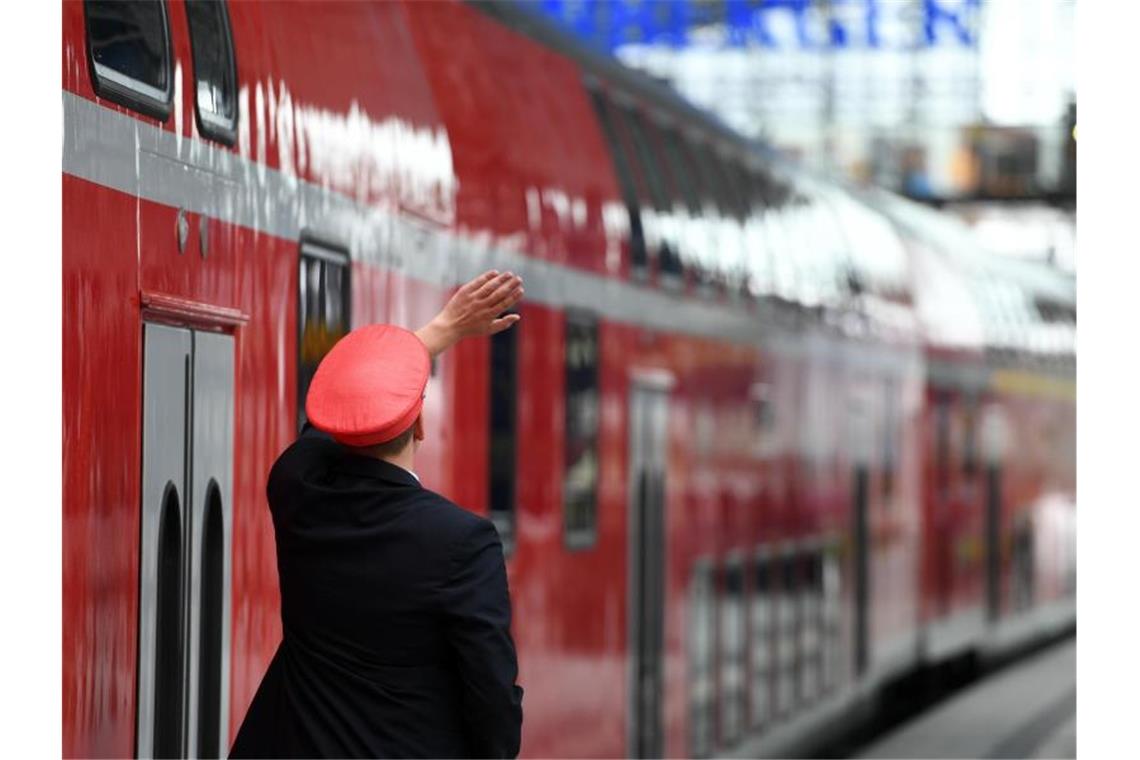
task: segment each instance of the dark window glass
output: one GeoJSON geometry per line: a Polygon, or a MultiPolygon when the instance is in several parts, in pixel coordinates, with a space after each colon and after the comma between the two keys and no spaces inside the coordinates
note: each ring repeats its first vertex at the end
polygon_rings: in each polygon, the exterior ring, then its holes
{"type": "Polygon", "coordinates": [[[599,91],[591,90],[591,97],[612,157],[620,187],[627,203],[636,203],[637,196],[628,159],[624,147],[619,140],[614,127],[611,104],[599,91]]]}
{"type": "Polygon", "coordinates": [[[727,191],[723,178],[719,175],[717,164],[707,146],[684,141],[682,145],[682,153],[689,165],[703,203],[714,206],[725,216],[735,214],[737,210],[732,203],[727,200],[727,191]]]}
{"type": "Polygon", "coordinates": [[[236,71],[227,8],[222,0],[187,0],[186,4],[196,83],[196,108],[199,130],[205,135],[232,145],[237,118],[236,93],[236,71]]]}
{"type": "Polygon", "coordinates": [[[769,560],[764,556],[758,556],[755,560],[751,593],[750,613],[751,617],[750,628],[751,641],[750,674],[751,693],[750,706],[750,724],[754,729],[763,726],[769,718],[771,697],[770,656],[772,641],[771,623],[773,614],[770,595],[771,587],[771,568],[769,560]]]}
{"type": "Polygon", "coordinates": [[[1077,319],[1075,304],[1063,302],[1045,297],[1036,297],[1033,302],[1041,320],[1048,323],[1075,324],[1077,319]]]}
{"type": "Polygon", "coordinates": [[[721,603],[721,619],[719,652],[721,657],[720,687],[721,691],[720,730],[721,747],[729,747],[735,743],[743,727],[746,677],[745,669],[746,637],[746,622],[744,604],[744,569],[741,560],[731,560],[725,566],[723,593],[721,603]]]}
{"type": "Polygon", "coordinates": [[[694,186],[696,181],[686,165],[679,142],[679,137],[675,131],[671,129],[658,130],[666,162],[666,168],[672,181],[673,191],[673,198],[686,204],[692,213],[700,214],[700,204],[694,186]]]}
{"type": "Polygon", "coordinates": [[[780,635],[777,643],[779,664],[779,671],[777,683],[777,709],[780,714],[785,715],[792,709],[798,682],[797,673],[798,656],[797,652],[798,616],[799,606],[797,602],[798,586],[796,555],[789,551],[780,560],[780,600],[777,615],[780,621],[780,635]]]}
{"type": "Polygon", "coordinates": [[[636,272],[644,272],[647,266],[647,257],[639,209],[638,192],[626,145],[620,138],[615,127],[612,104],[599,91],[590,91],[608,145],[630,220],[629,243],[631,268],[636,272]]]}
{"type": "Polygon", "coordinates": [[[220,758],[221,697],[222,669],[224,578],[224,530],[221,497],[217,482],[211,479],[208,487],[205,509],[201,562],[200,621],[199,643],[198,746],[198,758],[220,758]]]}
{"type": "Polygon", "coordinates": [[[162,504],[159,528],[155,612],[156,618],[153,747],[155,758],[181,757],[183,724],[183,674],[184,640],[183,628],[184,614],[182,546],[182,519],[177,489],[168,482],[162,504]]]}
{"type": "Polygon", "coordinates": [[[489,409],[489,514],[499,533],[505,548],[509,550],[513,537],[515,495],[516,441],[517,361],[519,326],[491,336],[490,356],[489,409]]]}
{"type": "Polygon", "coordinates": [[[800,675],[799,690],[801,698],[809,702],[819,694],[821,684],[822,664],[822,582],[823,578],[821,553],[816,550],[806,551],[801,557],[800,598],[800,634],[799,638],[800,664],[800,675]]]}
{"type": "Polygon", "coordinates": [[[89,51],[93,68],[95,89],[98,94],[160,119],[165,119],[169,115],[172,79],[165,4],[157,0],[86,0],[85,9],[89,51]]]}
{"type": "Polygon", "coordinates": [[[350,262],[346,253],[307,242],[302,244],[299,267],[298,318],[299,351],[298,360],[298,431],[305,423],[305,400],[310,383],[320,362],[336,342],[350,330],[350,262]]]}
{"type": "Polygon", "coordinates": [[[596,498],[599,468],[597,445],[600,407],[599,380],[600,348],[597,321],[592,316],[581,314],[567,314],[565,332],[565,436],[564,520],[567,539],[570,544],[592,543],[596,536],[597,516],[596,498]]]}
{"type": "Polygon", "coordinates": [[[669,206],[664,184],[657,161],[657,157],[647,134],[645,124],[638,114],[626,110],[625,115],[640,167],[647,184],[650,197],[655,208],[662,210],[667,210],[669,206]]]}
{"type": "Polygon", "coordinates": [[[967,400],[964,416],[963,467],[963,473],[967,478],[971,478],[978,473],[978,403],[976,397],[970,396],[967,400]]]}
{"type": "Polygon", "coordinates": [[[759,205],[757,201],[757,195],[752,180],[752,176],[744,165],[734,162],[722,164],[733,189],[733,193],[739,198],[744,207],[746,213],[750,213],[752,209],[759,205]]]}
{"type": "Polygon", "coordinates": [[[884,497],[889,501],[894,492],[894,481],[896,466],[897,407],[896,384],[892,378],[885,384],[885,407],[883,441],[883,456],[882,489],[884,497]]]}

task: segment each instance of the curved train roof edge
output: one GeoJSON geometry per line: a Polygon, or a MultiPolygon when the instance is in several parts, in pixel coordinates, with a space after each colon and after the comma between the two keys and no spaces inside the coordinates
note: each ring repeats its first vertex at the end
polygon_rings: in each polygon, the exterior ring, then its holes
{"type": "MultiPolygon", "coordinates": [[[[964,222],[882,188],[860,185],[833,172],[810,168],[785,156],[766,143],[740,134],[712,113],[692,103],[667,84],[592,48],[525,4],[506,0],[466,0],[467,4],[512,29],[575,61],[586,74],[684,122],[687,128],[703,130],[738,153],[741,159],[760,165],[800,189],[821,186],[835,190],[887,220],[900,237],[920,240],[928,249],[925,255],[941,280],[951,277],[961,281],[956,290],[957,312],[944,302],[925,314],[927,339],[938,345],[940,335],[961,334],[951,340],[995,350],[1072,356],[1075,352],[1075,277],[1047,265],[988,254],[964,222]],[[962,334],[963,308],[972,311],[971,319],[978,323],[962,334]]],[[[944,283],[914,283],[917,290],[926,290],[925,300],[938,299],[947,289],[944,283]]],[[[912,258],[912,270],[920,263],[912,258]]]]}

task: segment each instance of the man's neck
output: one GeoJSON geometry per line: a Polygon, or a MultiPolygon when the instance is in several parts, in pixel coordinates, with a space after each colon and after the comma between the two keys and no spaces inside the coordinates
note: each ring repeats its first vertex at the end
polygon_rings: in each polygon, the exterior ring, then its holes
{"type": "Polygon", "coordinates": [[[414,455],[410,451],[399,456],[386,458],[381,456],[380,460],[397,466],[405,470],[410,473],[419,480],[415,473],[414,464],[414,455]]]}

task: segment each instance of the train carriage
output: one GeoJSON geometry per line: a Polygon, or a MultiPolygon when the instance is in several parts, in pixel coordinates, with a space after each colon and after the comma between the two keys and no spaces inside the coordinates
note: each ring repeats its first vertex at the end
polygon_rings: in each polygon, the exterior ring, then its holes
{"type": "MultiPolygon", "coordinates": [[[[382,321],[416,327],[434,315],[455,285],[485,268],[511,269],[525,276],[528,296],[517,328],[439,356],[428,385],[420,476],[447,497],[493,519],[505,543],[525,701],[524,756],[704,755],[780,751],[853,713],[875,686],[933,656],[932,626],[995,598],[993,620],[1019,619],[1071,594],[1071,414],[1065,367],[1025,363],[1026,345],[997,365],[988,334],[964,358],[985,393],[940,390],[932,331],[946,316],[923,320],[916,305],[929,285],[915,261],[940,261],[942,279],[965,282],[956,250],[911,211],[788,166],[646,79],[585,51],[509,4],[91,1],[63,4],[63,400],[64,542],[63,733],[65,755],[217,756],[225,752],[281,636],[272,529],[263,489],[268,467],[301,427],[305,388],[323,354],[352,327],[382,321]],[[941,402],[969,395],[993,416],[993,436],[1047,440],[973,486],[947,519],[936,488],[942,450],[957,451],[957,408],[941,402]],[[976,555],[979,532],[1002,552],[976,555]]],[[[1035,286],[1061,324],[1069,320],[1064,291],[1038,276],[1035,286]]],[[[981,283],[1022,282],[1022,273],[986,272],[981,283]]],[[[992,624],[960,640],[977,646],[992,624]]],[[[1050,345],[1072,357],[1063,335],[1050,345]]]]}

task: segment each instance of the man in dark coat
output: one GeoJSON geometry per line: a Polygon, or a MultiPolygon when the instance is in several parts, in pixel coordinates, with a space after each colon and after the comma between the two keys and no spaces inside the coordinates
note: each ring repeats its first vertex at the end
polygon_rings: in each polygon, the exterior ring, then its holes
{"type": "Polygon", "coordinates": [[[501,542],[491,522],[459,507],[422,486],[414,472],[414,454],[423,436],[421,407],[432,357],[466,336],[490,334],[511,327],[518,315],[498,316],[522,297],[521,279],[491,271],[462,287],[434,320],[415,334],[386,324],[356,329],[333,347],[316,372],[305,404],[310,423],[300,438],[281,455],[270,472],[267,491],[275,531],[282,607],[283,639],[254,698],[231,750],[231,757],[516,757],[520,747],[522,689],[516,685],[517,661],[510,630],[511,610],[501,542]]]}

